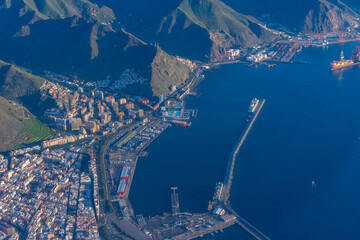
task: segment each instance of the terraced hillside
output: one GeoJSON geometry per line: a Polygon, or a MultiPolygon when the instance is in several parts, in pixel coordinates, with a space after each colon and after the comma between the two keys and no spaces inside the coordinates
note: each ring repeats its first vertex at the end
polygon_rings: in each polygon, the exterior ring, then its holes
{"type": "Polygon", "coordinates": [[[0,96],[0,152],[10,150],[22,146],[26,144],[30,144],[41,140],[50,138],[53,136],[53,132],[47,126],[43,124],[23,106],[17,103],[8,100],[0,96]]]}

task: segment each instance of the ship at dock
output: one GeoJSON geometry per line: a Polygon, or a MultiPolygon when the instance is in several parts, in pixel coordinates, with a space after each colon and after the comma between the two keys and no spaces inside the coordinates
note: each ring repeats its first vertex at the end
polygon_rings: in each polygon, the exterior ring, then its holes
{"type": "Polygon", "coordinates": [[[189,127],[191,126],[191,122],[181,121],[175,120],[170,121],[176,126],[178,127],[182,127],[184,128],[189,127]]]}
{"type": "Polygon", "coordinates": [[[259,103],[259,100],[255,98],[251,101],[248,111],[250,113],[254,113],[255,110],[259,103]]]}
{"type": "Polygon", "coordinates": [[[341,51],[340,60],[331,62],[330,65],[331,70],[334,70],[341,69],[349,67],[360,64],[360,58],[359,47],[357,47],[355,51],[353,51],[350,55],[350,59],[348,59],[348,60],[344,58],[344,55],[343,51],[341,51]]]}

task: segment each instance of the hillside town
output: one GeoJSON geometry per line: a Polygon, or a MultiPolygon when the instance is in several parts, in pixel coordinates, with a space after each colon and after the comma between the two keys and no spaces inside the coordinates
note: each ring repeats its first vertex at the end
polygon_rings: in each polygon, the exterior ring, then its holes
{"type": "Polygon", "coordinates": [[[80,87],[75,91],[56,83],[46,81],[41,88],[43,95],[50,96],[56,101],[57,107],[51,108],[45,111],[43,116],[46,123],[54,129],[64,132],[76,133],[85,135],[98,133],[106,134],[132,122],[134,120],[143,118],[147,109],[146,104],[149,104],[149,100],[141,97],[125,98],[116,98],[110,95],[106,96],[104,92],[97,89],[86,92],[80,87]]]}

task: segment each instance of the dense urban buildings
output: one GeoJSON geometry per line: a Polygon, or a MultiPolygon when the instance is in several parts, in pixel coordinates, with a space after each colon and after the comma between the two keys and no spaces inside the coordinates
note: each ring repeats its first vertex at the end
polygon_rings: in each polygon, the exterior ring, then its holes
{"type": "MultiPolygon", "coordinates": [[[[345,240],[358,235],[355,224],[344,225],[336,218],[349,220],[349,215],[329,214],[350,197],[356,204],[342,206],[346,213],[357,212],[358,192],[353,186],[358,176],[351,171],[356,168],[358,132],[356,128],[359,118],[356,114],[360,56],[360,24],[360,5],[353,1],[306,0],[302,1],[228,0],[183,0],[179,1],[149,0],[118,1],[68,0],[45,1],[7,0],[0,3],[0,158],[0,240],[75,239],[192,239],[220,232],[231,225],[238,225],[257,239],[269,240],[268,236],[245,220],[230,195],[237,155],[265,103],[265,96],[276,106],[263,112],[274,117],[262,129],[268,130],[256,144],[254,155],[249,157],[258,164],[245,170],[259,178],[243,187],[242,194],[250,194],[254,203],[264,203],[263,199],[271,201],[279,225],[294,224],[277,234],[271,232],[275,225],[258,224],[275,236],[300,239],[293,234],[295,227],[313,230],[324,221],[323,226],[342,226],[345,240]],[[157,178],[151,189],[164,182],[167,197],[166,206],[159,206],[162,216],[149,216],[138,210],[129,195],[134,188],[137,167],[153,156],[146,150],[166,130],[177,136],[157,148],[165,157],[166,165],[156,168],[153,161],[145,171],[151,175],[144,180],[150,182],[157,178]],[[211,86],[211,99],[197,87],[208,75],[220,77],[215,71],[229,68],[236,63],[241,71],[223,76],[225,80],[211,86]],[[294,130],[285,140],[294,144],[286,148],[280,143],[265,156],[257,155],[259,145],[270,146],[273,138],[282,128],[294,130]],[[257,161],[270,155],[275,162],[285,148],[284,158],[302,157],[302,162],[314,164],[292,169],[283,162],[276,164],[257,161]],[[182,190],[188,184],[187,194],[206,203],[201,210],[189,211],[182,200],[182,190]],[[210,183],[202,178],[206,164],[226,171],[224,179],[216,179],[223,175],[213,170],[210,183]],[[180,187],[185,176],[169,181],[160,175],[167,173],[175,176],[180,171],[194,174],[180,187]],[[328,152],[337,158],[328,164],[313,163],[313,157],[326,158],[328,152]],[[302,203],[298,205],[280,206],[285,196],[302,203]],[[305,99],[298,105],[305,106],[302,112],[291,105],[290,100],[305,99]],[[198,104],[205,99],[203,114],[197,118],[198,104]],[[263,193],[258,193],[262,178],[256,172],[264,171],[263,193]],[[283,118],[290,122],[300,118],[301,123],[292,124],[278,123],[283,118]],[[297,193],[285,188],[284,182],[294,184],[297,193]],[[238,139],[234,148],[224,138],[238,139]],[[217,145],[210,150],[210,139],[217,138],[217,145]],[[272,164],[282,171],[276,175],[272,171],[272,164]],[[307,174],[292,180],[304,168],[307,174]],[[338,143],[340,150],[328,147],[334,142],[338,143]],[[332,175],[327,182],[319,173],[332,175]],[[313,133],[322,133],[326,138],[316,138],[313,133]],[[203,157],[205,164],[193,168],[203,157]],[[305,55],[316,50],[314,58],[305,55]],[[170,143],[176,144],[176,150],[170,149],[170,143]],[[276,80],[268,77],[277,72],[276,80]],[[338,221],[328,223],[327,217],[338,221]],[[307,66],[314,67],[309,75],[307,66]],[[317,185],[314,178],[324,181],[317,185]],[[298,217],[288,221],[289,215],[298,217]],[[217,152],[222,147],[228,152],[217,152]],[[303,226],[297,223],[304,218],[303,226]],[[350,76],[352,81],[342,81],[350,76]],[[238,80],[225,82],[230,78],[238,80]],[[194,154],[199,149],[201,155],[194,154]]],[[[330,239],[338,233],[322,229],[310,238],[330,239]]],[[[151,192],[144,201],[155,198],[161,190],[151,192]]],[[[238,202],[252,204],[245,195],[238,202]]]]}

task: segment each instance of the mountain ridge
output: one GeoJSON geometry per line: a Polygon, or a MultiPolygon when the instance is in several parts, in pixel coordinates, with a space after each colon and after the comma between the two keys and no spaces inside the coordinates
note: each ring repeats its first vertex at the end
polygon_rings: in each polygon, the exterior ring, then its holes
{"type": "MultiPolygon", "coordinates": [[[[183,18],[182,13],[186,16],[184,21],[179,24],[183,24],[183,28],[186,29],[192,24],[204,29],[208,32],[210,41],[212,45],[210,50],[210,54],[209,58],[212,60],[221,60],[224,55],[225,50],[232,48],[246,48],[255,46],[261,43],[269,42],[278,38],[274,34],[263,28],[261,22],[253,17],[241,14],[235,11],[220,1],[216,0],[183,0],[179,6],[171,13],[163,18],[159,25],[157,32],[157,36],[165,33],[172,34],[172,30],[175,28],[178,18],[183,18]]],[[[160,44],[162,42],[160,38],[160,44]]]]}
{"type": "Polygon", "coordinates": [[[360,17],[357,13],[341,1],[335,1],[319,0],[314,8],[309,10],[304,23],[303,31],[307,33],[324,33],[342,30],[348,28],[346,27],[354,26],[358,24],[355,18],[360,17]]]}
{"type": "Polygon", "coordinates": [[[83,17],[89,20],[94,20],[99,21],[104,23],[108,23],[115,19],[113,11],[109,8],[105,6],[100,6],[87,0],[6,0],[1,4],[0,2],[0,9],[5,9],[16,8],[16,10],[19,14],[20,17],[25,15],[33,11],[35,16],[39,19],[45,20],[50,19],[58,19],[72,17],[76,16],[79,17],[83,17]]]}
{"type": "Polygon", "coordinates": [[[346,18],[337,16],[345,15],[349,16],[356,14],[355,9],[360,8],[360,4],[356,1],[350,0],[309,0],[295,1],[275,0],[271,1],[263,0],[250,0],[252,1],[245,0],[241,1],[235,0],[221,0],[239,12],[248,14],[258,18],[270,25],[281,25],[282,29],[286,29],[295,34],[303,32],[312,32],[313,29],[308,27],[312,24],[313,26],[317,25],[317,29],[322,29],[322,28],[336,31],[338,29],[336,25],[331,25],[336,22],[335,19],[340,21],[339,27],[344,27],[346,18]],[[315,10],[320,8],[325,9],[325,12],[320,12],[315,10]],[[321,27],[322,22],[324,22],[324,26],[321,27]],[[329,14],[325,15],[327,11],[329,14]],[[309,14],[313,14],[310,17],[309,14]],[[333,6],[329,8],[330,5],[333,6]]]}

